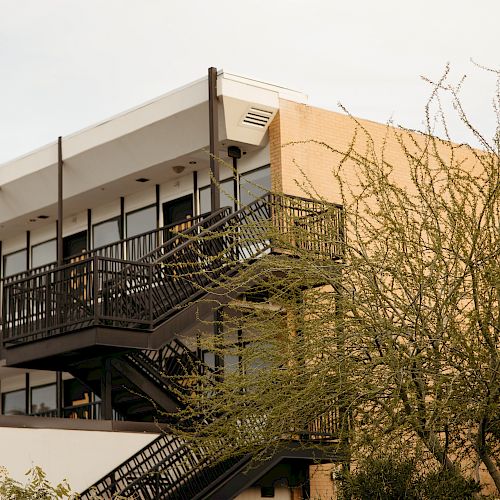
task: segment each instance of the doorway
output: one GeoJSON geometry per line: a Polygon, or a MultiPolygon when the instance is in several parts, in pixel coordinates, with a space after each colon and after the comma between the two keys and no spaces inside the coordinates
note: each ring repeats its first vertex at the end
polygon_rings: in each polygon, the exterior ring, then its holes
{"type": "Polygon", "coordinates": [[[163,203],[163,212],[164,224],[165,226],[179,222],[189,218],[193,218],[193,200],[192,195],[188,195],[183,197],[163,203]]]}
{"type": "Polygon", "coordinates": [[[63,257],[64,261],[73,261],[76,257],[80,257],[83,253],[87,251],[87,231],[81,231],[81,232],[70,235],[63,238],[63,257]]]}
{"type": "Polygon", "coordinates": [[[192,219],[193,215],[193,198],[191,194],[183,197],[163,203],[163,216],[164,226],[174,225],[164,231],[164,241],[167,241],[176,235],[192,226],[192,222],[185,219],[192,219]]]}

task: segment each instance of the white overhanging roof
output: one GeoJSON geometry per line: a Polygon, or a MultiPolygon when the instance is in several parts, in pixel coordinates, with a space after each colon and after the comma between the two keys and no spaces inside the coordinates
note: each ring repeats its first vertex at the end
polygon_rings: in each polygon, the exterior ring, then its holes
{"type": "MultiPolygon", "coordinates": [[[[200,152],[208,148],[208,86],[206,77],[160,96],[137,107],[63,138],[65,212],[76,211],[126,193],[128,184],[141,175],[156,176],[155,182],[166,182],[172,170],[164,167],[193,156],[200,160],[200,152]],[[103,193],[102,186],[107,186],[107,192],[103,193]]],[[[244,145],[249,149],[261,147],[265,143],[267,128],[278,110],[280,98],[300,102],[306,102],[305,94],[220,71],[218,75],[219,121],[219,140],[244,145]]],[[[0,240],[15,227],[25,226],[31,215],[35,216],[41,211],[55,217],[57,198],[57,141],[0,166],[0,240]]],[[[208,154],[203,157],[208,164],[208,154]]]]}

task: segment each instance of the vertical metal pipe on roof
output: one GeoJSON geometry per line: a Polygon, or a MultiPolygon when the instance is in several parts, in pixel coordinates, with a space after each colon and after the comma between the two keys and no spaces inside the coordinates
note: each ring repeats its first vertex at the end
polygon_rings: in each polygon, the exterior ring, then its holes
{"type": "Polygon", "coordinates": [[[219,165],[217,160],[218,150],[218,114],[217,103],[217,69],[211,66],[208,71],[209,99],[209,120],[210,142],[210,170],[211,182],[210,186],[211,196],[211,210],[214,211],[220,209],[220,192],[219,188],[220,184],[219,169],[219,165]]]}
{"type": "Polygon", "coordinates": [[[63,264],[63,239],[62,235],[63,229],[63,171],[62,144],[62,138],[60,135],[58,138],[58,195],[57,218],[58,223],[57,226],[57,262],[59,266],[63,264]]]}

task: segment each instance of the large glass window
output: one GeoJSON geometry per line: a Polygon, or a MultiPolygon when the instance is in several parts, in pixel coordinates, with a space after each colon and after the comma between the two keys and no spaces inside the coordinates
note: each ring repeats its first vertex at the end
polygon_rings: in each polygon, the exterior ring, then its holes
{"type": "Polygon", "coordinates": [[[240,177],[240,205],[243,206],[247,205],[267,192],[271,190],[271,185],[270,169],[269,165],[241,174],[240,177]]]}
{"type": "Polygon", "coordinates": [[[22,250],[18,251],[4,256],[3,263],[4,277],[12,276],[13,275],[27,270],[27,253],[26,248],[22,250]]]}
{"type": "Polygon", "coordinates": [[[55,262],[56,262],[57,258],[57,247],[56,238],[33,246],[31,252],[32,256],[31,267],[34,268],[55,262]]]}
{"type": "Polygon", "coordinates": [[[99,248],[106,245],[116,242],[120,240],[120,217],[115,217],[115,218],[93,225],[93,248],[99,248]]]}
{"type": "Polygon", "coordinates": [[[131,212],[126,215],[126,223],[127,237],[135,236],[140,234],[146,232],[156,229],[156,205],[151,205],[151,206],[131,212]]]}
{"type": "Polygon", "coordinates": [[[56,385],[54,384],[47,385],[36,387],[31,388],[31,414],[47,412],[53,410],[57,409],[56,398],[56,385]]]}
{"type": "MultiPolygon", "coordinates": [[[[233,182],[233,177],[225,180],[220,183],[220,207],[227,207],[225,206],[234,207],[233,182]]],[[[210,186],[205,186],[199,190],[200,204],[200,213],[203,214],[211,211],[211,203],[210,186]]]]}
{"type": "Polygon", "coordinates": [[[24,415],[26,408],[26,391],[22,389],[2,394],[2,415],[24,415]]]}

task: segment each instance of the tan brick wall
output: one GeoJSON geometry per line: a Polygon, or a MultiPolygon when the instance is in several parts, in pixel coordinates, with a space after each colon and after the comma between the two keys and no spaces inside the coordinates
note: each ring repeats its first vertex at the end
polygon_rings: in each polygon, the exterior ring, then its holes
{"type": "Polygon", "coordinates": [[[280,113],[278,112],[269,127],[268,132],[269,136],[270,152],[271,183],[272,190],[276,192],[282,192],[282,169],[281,156],[282,152],[281,143],[281,130],[280,113]]]}
{"type": "MultiPolygon", "coordinates": [[[[279,114],[269,128],[271,164],[273,169],[273,189],[289,194],[310,197],[315,197],[314,192],[332,202],[340,202],[340,192],[332,173],[339,166],[341,155],[331,151],[320,142],[340,151],[346,151],[352,141],[357,126],[352,118],[343,114],[281,99],[279,114]]],[[[397,129],[366,120],[358,119],[360,125],[365,129],[373,141],[374,149],[379,157],[384,147],[384,159],[394,167],[393,179],[403,186],[410,186],[409,169],[408,162],[395,136],[397,129]]],[[[354,166],[352,162],[347,162],[343,167],[343,178],[352,185],[355,184],[354,166]]],[[[355,150],[365,154],[367,146],[367,134],[358,133],[355,150]]],[[[444,158],[449,158],[449,153],[443,144],[442,153],[444,158]]],[[[421,134],[412,134],[417,141],[423,140],[421,134]]]]}
{"type": "MultiPolygon", "coordinates": [[[[339,167],[342,156],[330,150],[326,145],[338,151],[347,151],[353,139],[356,129],[356,122],[350,117],[343,114],[281,99],[279,113],[271,125],[269,131],[273,189],[288,194],[315,198],[319,196],[332,202],[341,203],[340,191],[332,172],[339,167]]],[[[359,126],[365,129],[367,134],[361,133],[357,134],[355,150],[363,154],[366,150],[368,136],[373,142],[373,149],[379,158],[383,155],[384,160],[393,167],[392,177],[400,186],[409,188],[410,192],[414,189],[410,177],[410,165],[396,137],[398,129],[366,120],[357,119],[359,126]]],[[[331,473],[339,466],[331,465],[311,467],[311,498],[317,500],[328,500],[337,498],[335,483],[331,478],[331,473]]],[[[478,164],[473,155],[466,148],[454,149],[455,161],[467,160],[471,170],[478,164]]],[[[343,167],[343,179],[353,187],[357,182],[353,162],[346,162],[343,167]]],[[[449,145],[443,143],[439,147],[440,153],[445,162],[449,160],[451,153],[449,145]]],[[[424,141],[423,135],[415,133],[411,136],[418,142],[424,141]]]]}
{"type": "Polygon", "coordinates": [[[309,470],[310,480],[310,490],[311,500],[335,500],[339,497],[335,483],[332,478],[332,473],[339,470],[339,464],[322,464],[318,465],[310,466],[309,470]]]}

